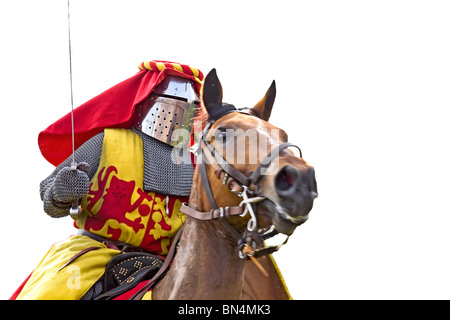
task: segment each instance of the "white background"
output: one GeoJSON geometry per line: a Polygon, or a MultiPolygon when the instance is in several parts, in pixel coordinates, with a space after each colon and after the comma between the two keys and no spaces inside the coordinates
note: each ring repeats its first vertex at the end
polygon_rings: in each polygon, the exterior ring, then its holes
{"type": "MultiPolygon", "coordinates": [[[[301,145],[305,159],[315,166],[320,195],[307,223],[301,226],[275,257],[284,275],[294,299],[450,299],[450,283],[449,137],[450,75],[450,5],[444,1],[136,1],[71,0],[74,102],[77,106],[137,72],[139,63],[145,60],[160,59],[189,64],[207,72],[215,66],[224,88],[224,100],[240,107],[251,106],[262,97],[274,78],[277,83],[277,97],[270,122],[288,131],[290,141],[301,145]]],[[[54,242],[64,239],[75,231],[70,218],[52,219],[43,212],[39,196],[39,183],[54,170],[40,154],[37,143],[38,133],[70,110],[67,1],[48,0],[34,1],[17,0],[0,2],[0,22],[1,202],[1,275],[0,298],[7,299],[54,242]]]]}

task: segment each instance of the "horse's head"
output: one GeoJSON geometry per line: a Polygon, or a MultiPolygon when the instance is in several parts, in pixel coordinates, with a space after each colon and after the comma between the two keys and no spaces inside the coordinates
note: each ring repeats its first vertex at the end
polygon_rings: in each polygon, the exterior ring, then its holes
{"type": "MultiPolygon", "coordinates": [[[[205,138],[216,153],[220,154],[224,161],[249,179],[248,187],[254,197],[260,197],[261,201],[256,204],[256,215],[258,223],[258,228],[264,228],[274,225],[277,231],[288,235],[292,234],[296,227],[306,221],[314,200],[317,195],[317,188],[314,169],[302,157],[297,155],[299,150],[294,151],[287,147],[287,133],[268,122],[276,95],[275,82],[271,85],[266,94],[255,106],[247,111],[237,110],[231,105],[222,102],[222,87],[214,68],[205,79],[202,95],[203,103],[208,113],[211,126],[206,134],[205,138]]],[[[214,190],[224,190],[219,195],[215,195],[216,201],[219,206],[229,206],[230,202],[239,203],[242,199],[226,189],[225,181],[228,175],[217,178],[210,177],[210,182],[214,190]]],[[[243,228],[242,219],[234,217],[231,221],[236,228],[243,228]]],[[[233,190],[233,186],[227,186],[233,190]]]]}

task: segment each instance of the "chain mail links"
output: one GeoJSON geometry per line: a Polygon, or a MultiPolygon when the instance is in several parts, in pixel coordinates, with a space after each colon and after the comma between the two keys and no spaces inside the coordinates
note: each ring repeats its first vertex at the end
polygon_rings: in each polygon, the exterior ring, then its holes
{"type": "Polygon", "coordinates": [[[56,218],[64,217],[70,214],[69,213],[70,204],[66,204],[66,206],[63,206],[55,201],[53,197],[53,186],[51,186],[47,188],[43,197],[43,203],[44,211],[50,216],[56,218]]]}
{"type": "Polygon", "coordinates": [[[45,195],[48,189],[52,187],[54,181],[54,177],[50,177],[40,182],[40,197],[42,201],[49,198],[45,196],[45,195]]]}
{"type": "MultiPolygon", "coordinates": [[[[65,167],[60,170],[56,176],[53,186],[54,199],[59,202],[67,203],[71,203],[72,201],[80,199],[89,192],[89,183],[90,179],[86,172],[78,169],[74,170],[70,167],[65,167]]],[[[82,166],[88,166],[87,163],[82,163],[77,166],[79,167],[82,166]]]]}
{"type": "MultiPolygon", "coordinates": [[[[56,177],[61,170],[67,168],[72,171],[70,167],[72,162],[72,157],[70,156],[55,169],[52,174],[40,183],[40,193],[44,206],[44,210],[50,217],[60,217],[67,216],[69,213],[70,204],[68,203],[64,204],[58,201],[54,193],[54,186],[56,177]]],[[[82,167],[81,163],[87,163],[91,167],[87,169],[88,185],[98,168],[101,154],[104,133],[102,132],[93,137],[86,142],[75,151],[75,157],[77,161],[80,161],[80,170],[82,167]]]]}
{"type": "Polygon", "coordinates": [[[186,148],[180,149],[175,149],[171,146],[149,136],[137,130],[133,130],[140,136],[143,141],[144,163],[144,190],[148,191],[152,191],[167,195],[184,196],[189,196],[191,188],[192,180],[194,169],[192,164],[190,152],[186,148]],[[174,154],[178,161],[174,161],[174,154]]]}
{"type": "Polygon", "coordinates": [[[86,293],[80,300],[92,300],[98,296],[103,292],[103,287],[102,280],[103,282],[103,277],[95,283],[86,293]]]}
{"type": "MultiPolygon", "coordinates": [[[[55,218],[67,216],[68,215],[72,200],[77,200],[89,192],[89,178],[86,173],[80,170],[73,170],[69,167],[65,167],[59,171],[55,179],[51,179],[54,183],[48,183],[43,198],[44,211],[50,216],[55,218]]],[[[88,167],[86,163],[82,163],[78,165],[84,169],[88,167]]]]}

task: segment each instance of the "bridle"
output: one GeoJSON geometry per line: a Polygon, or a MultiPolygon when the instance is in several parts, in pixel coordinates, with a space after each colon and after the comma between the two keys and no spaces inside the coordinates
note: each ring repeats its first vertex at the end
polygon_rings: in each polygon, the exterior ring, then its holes
{"type": "MultiPolygon", "coordinates": [[[[248,176],[238,170],[225,160],[219,152],[208,142],[206,138],[212,126],[218,119],[209,122],[199,136],[196,145],[190,150],[197,155],[199,170],[201,181],[209,202],[212,209],[206,212],[202,212],[190,207],[184,202],[179,211],[196,219],[203,220],[210,220],[217,219],[224,227],[237,241],[239,257],[243,259],[249,256],[257,257],[273,253],[277,251],[288,241],[289,235],[281,245],[265,247],[263,241],[270,238],[278,233],[273,226],[268,230],[258,231],[258,220],[254,210],[253,205],[266,199],[258,195],[257,192],[263,169],[269,167],[272,161],[277,158],[282,151],[290,147],[294,147],[298,149],[302,158],[301,149],[296,145],[289,142],[282,143],[273,149],[253,172],[248,176]],[[212,167],[217,178],[234,193],[243,199],[238,206],[231,206],[219,207],[216,202],[211,188],[206,168],[206,163],[212,167]],[[248,213],[250,216],[244,235],[240,233],[234,228],[223,218],[235,216],[245,217],[248,213]],[[256,248],[258,244],[261,248],[256,248]]],[[[237,109],[230,109],[229,111],[220,115],[220,118],[229,113],[234,112],[238,112],[254,116],[253,114],[237,109]]]]}

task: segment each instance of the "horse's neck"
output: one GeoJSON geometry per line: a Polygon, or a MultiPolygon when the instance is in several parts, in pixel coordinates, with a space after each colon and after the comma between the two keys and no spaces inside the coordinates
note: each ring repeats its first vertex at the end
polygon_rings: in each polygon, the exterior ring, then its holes
{"type": "MultiPolygon", "coordinates": [[[[224,231],[222,225],[217,221],[201,221],[187,216],[184,224],[183,231],[174,261],[168,273],[155,287],[152,295],[154,299],[239,299],[242,288],[244,269],[244,261],[238,257],[236,240],[224,231]]],[[[193,208],[202,211],[209,211],[211,208],[202,184],[198,168],[195,169],[189,204],[193,208]]],[[[223,194],[224,190],[219,190],[225,186],[212,179],[212,188],[219,194],[223,194]]],[[[230,199],[222,198],[224,202],[231,203],[230,199]]]]}
{"type": "Polygon", "coordinates": [[[154,288],[153,295],[154,299],[240,299],[243,278],[244,262],[237,255],[235,240],[224,232],[217,221],[200,221],[187,217],[175,259],[168,273],[160,283],[154,288]]]}

